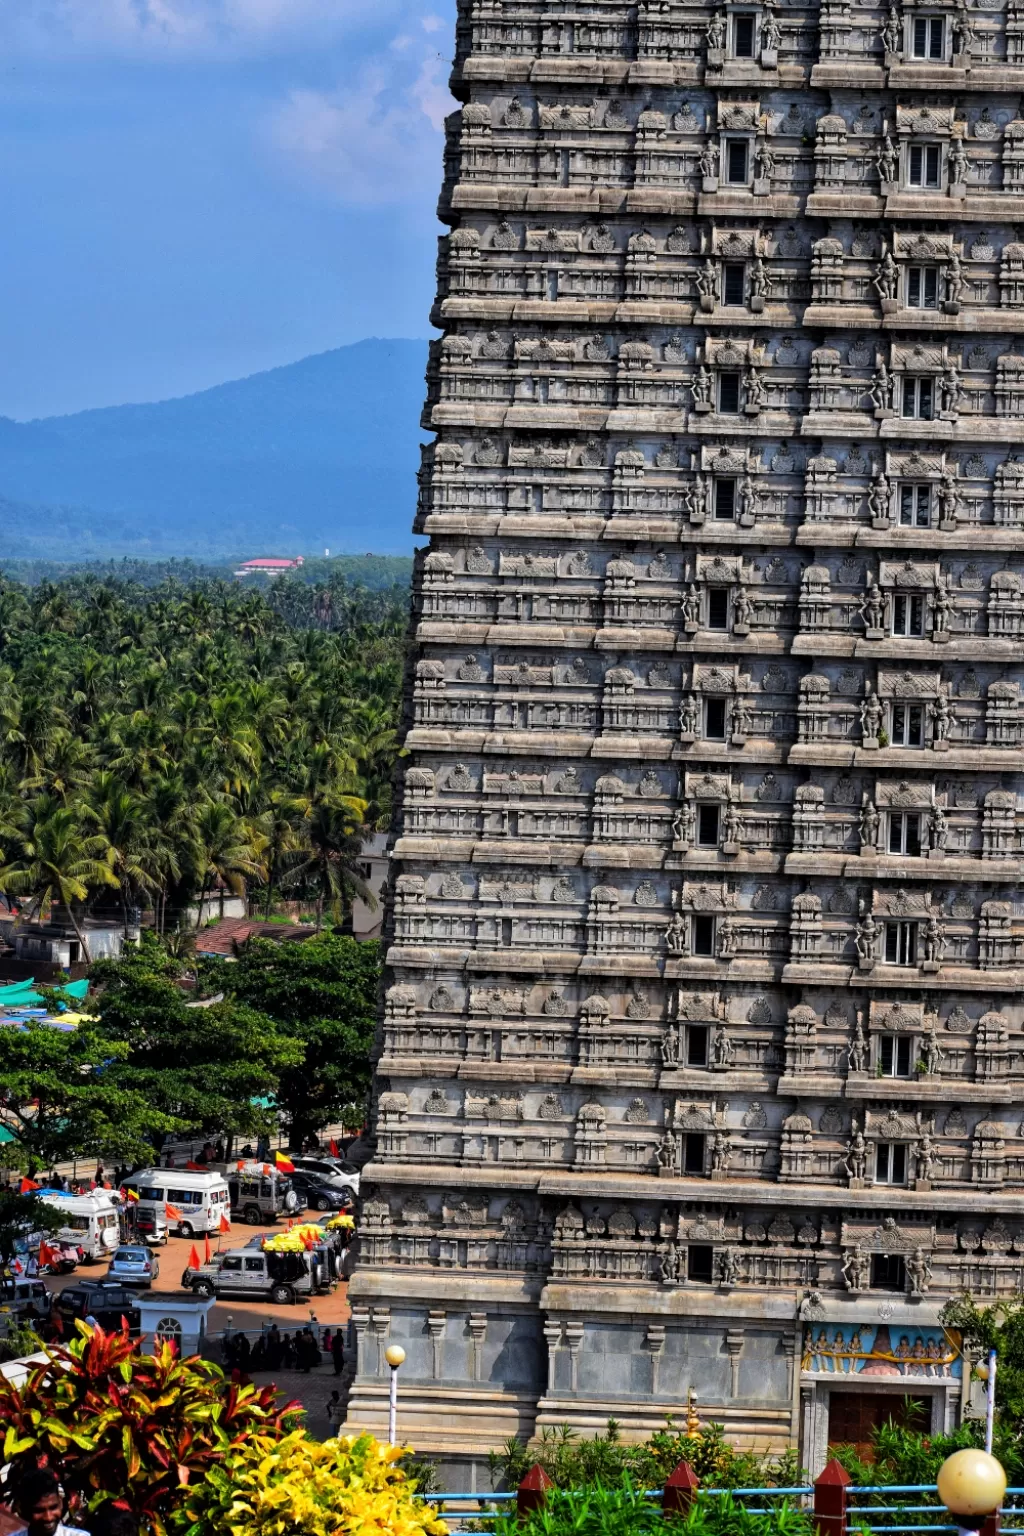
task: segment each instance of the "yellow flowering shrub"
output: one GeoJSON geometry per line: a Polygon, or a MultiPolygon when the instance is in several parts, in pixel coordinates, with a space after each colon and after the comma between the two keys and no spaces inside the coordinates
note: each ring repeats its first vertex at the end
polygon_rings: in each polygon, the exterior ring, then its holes
{"type": "Polygon", "coordinates": [[[407,1451],[382,1444],[371,1435],[349,1436],[322,1443],[298,1430],[278,1440],[252,1435],[230,1458],[188,1489],[177,1523],[184,1536],[448,1536],[448,1528],[425,1503],[415,1497],[416,1484],[396,1465],[407,1451]]]}

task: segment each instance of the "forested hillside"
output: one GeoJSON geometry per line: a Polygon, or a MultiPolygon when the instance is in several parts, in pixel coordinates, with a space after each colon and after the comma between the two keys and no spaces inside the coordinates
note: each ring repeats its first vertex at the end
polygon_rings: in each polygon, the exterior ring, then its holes
{"type": "Polygon", "coordinates": [[[263,553],[354,553],[405,554],[411,552],[427,343],[423,341],[370,339],[183,398],[149,404],[127,405],[28,422],[0,418],[0,498],[6,558],[84,559],[126,554],[150,558],[191,557],[205,562],[263,553]]]}

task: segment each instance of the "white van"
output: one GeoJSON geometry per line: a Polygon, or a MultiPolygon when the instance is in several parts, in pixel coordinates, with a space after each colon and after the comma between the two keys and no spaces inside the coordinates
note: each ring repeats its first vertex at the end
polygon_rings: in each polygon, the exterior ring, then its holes
{"type": "Polygon", "coordinates": [[[53,1206],[60,1212],[63,1224],[56,1235],[58,1241],[76,1245],[82,1249],[87,1259],[109,1258],[120,1242],[119,1206],[109,1191],[98,1190],[92,1193],[76,1195],[57,1191],[43,1191],[39,1198],[53,1206]]]}
{"type": "Polygon", "coordinates": [[[181,1214],[178,1218],[167,1212],[167,1225],[181,1237],[218,1232],[223,1216],[230,1222],[230,1196],[227,1182],[220,1173],[193,1171],[175,1168],[151,1168],[136,1171],[125,1179],[123,1187],[136,1193],[140,1202],[161,1204],[175,1208],[181,1214]]]}

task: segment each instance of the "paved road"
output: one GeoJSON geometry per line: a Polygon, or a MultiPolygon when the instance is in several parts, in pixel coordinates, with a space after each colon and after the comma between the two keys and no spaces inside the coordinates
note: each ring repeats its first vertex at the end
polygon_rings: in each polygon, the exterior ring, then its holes
{"type": "MultiPolygon", "coordinates": [[[[335,1326],[348,1320],[349,1312],[346,1297],[346,1285],[342,1281],[331,1295],[303,1298],[293,1305],[276,1306],[265,1300],[249,1301],[234,1299],[217,1303],[210,1314],[209,1330],[213,1335],[228,1327],[258,1332],[264,1323],[276,1320],[283,1331],[293,1331],[307,1324],[312,1309],[320,1326],[335,1326]]],[[[177,1290],[194,1244],[201,1259],[204,1253],[203,1239],[185,1239],[172,1236],[165,1245],[155,1250],[161,1264],[157,1285],[160,1290],[177,1290]]],[[[109,1267],[104,1261],[82,1264],[70,1275],[45,1278],[48,1289],[59,1290],[83,1280],[102,1279],[109,1267]]],[[[244,1247],[250,1238],[261,1232],[270,1233],[284,1231],[284,1222],[273,1227],[252,1227],[240,1224],[234,1225],[231,1234],[220,1238],[222,1249],[244,1247]]],[[[216,1253],[218,1240],[211,1237],[211,1249],[216,1253]]]]}

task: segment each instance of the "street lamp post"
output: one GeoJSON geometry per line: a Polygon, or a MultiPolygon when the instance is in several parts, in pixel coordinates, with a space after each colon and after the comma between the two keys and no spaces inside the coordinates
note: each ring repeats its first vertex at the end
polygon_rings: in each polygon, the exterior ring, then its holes
{"type": "Polygon", "coordinates": [[[953,1453],[943,1464],[938,1473],[937,1484],[938,1496],[957,1523],[959,1536],[972,1536],[980,1530],[986,1519],[1000,1508],[1007,1486],[1006,1475],[1000,1463],[989,1453],[976,1448],[968,1448],[953,1453]]]}
{"type": "Polygon", "coordinates": [[[992,1451],[994,1427],[995,1389],[997,1362],[997,1353],[994,1348],[989,1351],[988,1360],[976,1367],[976,1376],[986,1383],[986,1432],[985,1449],[990,1455],[992,1451]]]}
{"type": "Polygon", "coordinates": [[[385,1351],[385,1358],[391,1372],[390,1379],[389,1406],[389,1443],[393,1446],[396,1442],[397,1398],[397,1388],[398,1370],[405,1360],[406,1356],[404,1349],[397,1345],[391,1345],[385,1351]]]}

